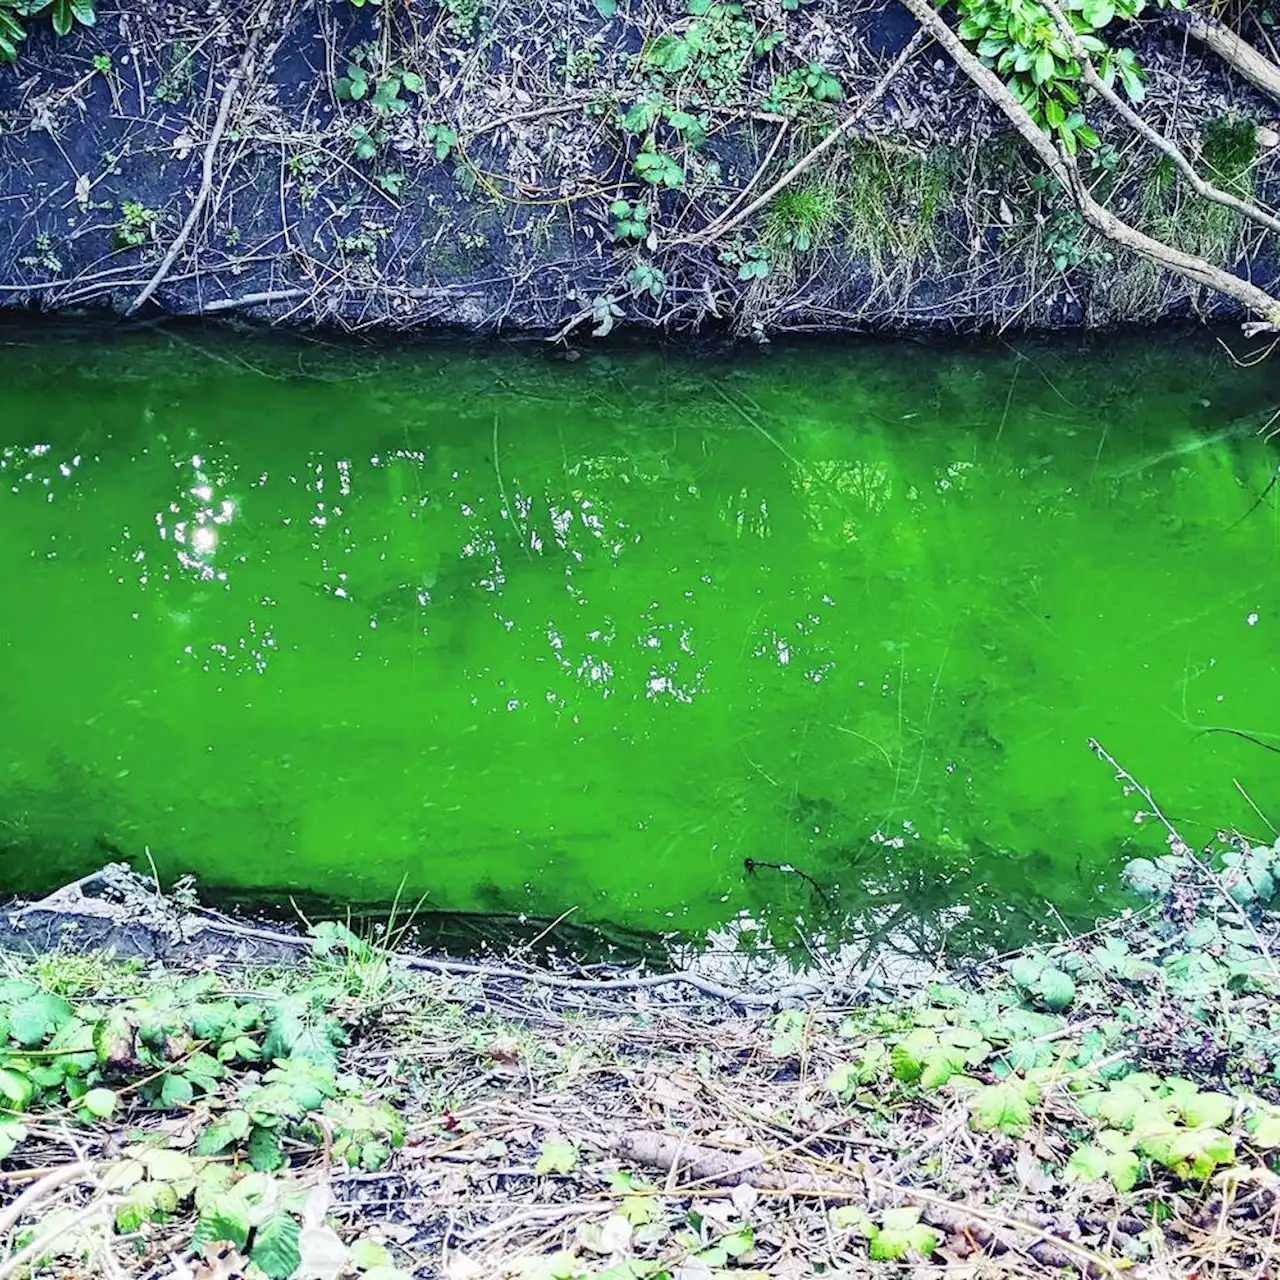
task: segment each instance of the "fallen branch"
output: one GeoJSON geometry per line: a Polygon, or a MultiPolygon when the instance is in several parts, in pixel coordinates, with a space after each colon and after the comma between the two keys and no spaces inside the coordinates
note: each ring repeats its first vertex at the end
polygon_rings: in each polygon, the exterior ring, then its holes
{"type": "Polygon", "coordinates": [[[1252,84],[1273,98],[1280,99],[1280,68],[1232,30],[1217,20],[1202,14],[1192,12],[1185,15],[1186,29],[1191,36],[1202,43],[1252,84]]]}
{"type": "Polygon", "coordinates": [[[921,26],[946,50],[956,64],[987,99],[997,106],[1071,199],[1088,224],[1107,240],[1125,247],[1166,270],[1230,298],[1261,319],[1245,327],[1247,332],[1280,331],[1280,302],[1259,287],[1195,255],[1189,254],[1151,237],[1127,223],[1098,202],[1085,185],[1073,159],[1066,157],[1042,130],[995,72],[985,66],[961,41],[927,0],[902,0],[921,26]]]}
{"type": "Polygon", "coordinates": [[[923,41],[924,31],[917,32],[876,84],[849,115],[761,195],[739,212],[726,220],[723,214],[690,239],[690,243],[711,243],[732,231],[772,201],[777,195],[805,172],[851,130],[882,97],[895,77],[915,54],[923,41]]]}
{"type": "Polygon", "coordinates": [[[994,1245],[997,1252],[1029,1256],[1041,1265],[1084,1270],[1093,1275],[1117,1276],[1120,1269],[1109,1257],[1062,1237],[1045,1226],[1000,1214],[982,1206],[954,1202],[935,1194],[878,1177],[871,1170],[864,1170],[861,1181],[840,1181],[807,1174],[789,1174],[767,1167],[768,1155],[756,1148],[730,1152],[683,1141],[674,1135],[642,1131],[621,1134],[614,1144],[619,1158],[669,1173],[675,1170],[688,1175],[688,1181],[716,1184],[747,1181],[758,1189],[790,1195],[818,1195],[824,1199],[865,1204],[870,1209],[905,1199],[919,1206],[923,1220],[943,1231],[973,1236],[981,1245],[994,1245]],[[1020,1238],[1028,1235],[1034,1238],[1027,1244],[1020,1238]]]}
{"type": "Polygon", "coordinates": [[[1116,113],[1150,145],[1168,158],[1195,192],[1203,198],[1233,211],[1242,217],[1280,235],[1280,219],[1268,213],[1253,202],[1238,197],[1204,180],[1176,144],[1149,124],[1101,77],[1081,42],[1078,34],[1065,15],[1056,0],[1042,0],[1070,45],[1073,55],[1080,67],[1082,78],[1116,113]]]}
{"type": "Polygon", "coordinates": [[[201,185],[185,221],[151,278],[126,310],[125,315],[132,315],[149,300],[167,276],[190,236],[211,194],[214,176],[214,158],[227,126],[233,101],[240,86],[248,76],[273,0],[266,0],[259,11],[258,19],[249,36],[241,61],[230,76],[224,89],[217,116],[203,155],[201,185]]]}

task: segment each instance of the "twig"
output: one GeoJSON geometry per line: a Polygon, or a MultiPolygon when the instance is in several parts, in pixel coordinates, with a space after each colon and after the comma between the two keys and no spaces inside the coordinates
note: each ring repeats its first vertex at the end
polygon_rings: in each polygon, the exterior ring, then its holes
{"type": "Polygon", "coordinates": [[[217,117],[203,156],[201,185],[186,220],[151,278],[124,312],[126,316],[133,314],[149,300],[166,277],[190,236],[207,202],[213,186],[215,154],[226,129],[235,95],[249,71],[273,1],[264,1],[240,62],[229,78],[223,93],[217,117]]]}
{"type": "Polygon", "coordinates": [[[917,32],[875,85],[852,112],[833,130],[799,160],[759,197],[726,221],[722,217],[714,220],[690,241],[696,243],[710,243],[732,231],[764,207],[779,193],[805,172],[823,155],[845,136],[882,97],[897,74],[915,54],[923,42],[925,32],[921,29],[917,32]]]}
{"type": "MultiPolygon", "coordinates": [[[[67,1183],[88,1175],[93,1167],[83,1161],[55,1168],[29,1187],[6,1209],[0,1212],[0,1237],[6,1236],[23,1215],[28,1213],[38,1204],[67,1183]]],[[[0,1269],[0,1275],[7,1273],[0,1269]]]]}

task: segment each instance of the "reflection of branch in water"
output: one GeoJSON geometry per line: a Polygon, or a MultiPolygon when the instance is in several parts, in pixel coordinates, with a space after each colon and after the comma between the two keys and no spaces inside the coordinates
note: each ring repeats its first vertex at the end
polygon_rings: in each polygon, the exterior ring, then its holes
{"type": "Polygon", "coordinates": [[[1229,727],[1219,726],[1208,726],[1198,730],[1196,736],[1216,732],[1228,734],[1239,737],[1272,752],[1280,753],[1280,746],[1267,743],[1250,733],[1229,727]]]}
{"type": "Polygon", "coordinates": [[[1265,502],[1271,491],[1280,479],[1280,468],[1276,469],[1267,485],[1249,509],[1231,525],[1227,527],[1229,531],[1234,529],[1248,518],[1265,502]]]}
{"type": "Polygon", "coordinates": [[[754,875],[758,869],[771,869],[782,873],[796,875],[810,885],[829,909],[834,909],[834,904],[830,896],[819,883],[806,873],[791,864],[784,864],[754,860],[746,857],[743,862],[744,870],[748,875],[754,875]]]}

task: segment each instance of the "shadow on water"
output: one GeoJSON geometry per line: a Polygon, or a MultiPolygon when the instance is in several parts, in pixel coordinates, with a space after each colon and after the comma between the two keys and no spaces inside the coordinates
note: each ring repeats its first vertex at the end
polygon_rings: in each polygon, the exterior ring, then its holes
{"type": "Polygon", "coordinates": [[[0,330],[6,416],[0,432],[0,714],[0,885],[29,893],[76,876],[111,848],[240,901],[375,911],[401,888],[427,898],[422,927],[456,950],[530,941],[568,911],[546,938],[581,954],[647,954],[686,939],[744,952],[761,943],[802,963],[816,951],[882,945],[924,956],[997,950],[1108,906],[1123,859],[1160,845],[1084,744],[1095,736],[1158,792],[1194,842],[1230,822],[1263,835],[1280,808],[1280,695],[1280,503],[1276,449],[1263,436],[1275,398],[1269,367],[1236,368],[1208,334],[956,348],[886,343],[786,347],[771,354],[610,349],[566,364],[510,347],[375,347],[214,330],[113,333],[0,330]]]}

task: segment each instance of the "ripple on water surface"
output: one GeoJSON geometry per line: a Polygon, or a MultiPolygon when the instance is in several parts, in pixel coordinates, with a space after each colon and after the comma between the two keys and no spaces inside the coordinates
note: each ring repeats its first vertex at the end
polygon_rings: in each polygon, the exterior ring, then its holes
{"type": "Polygon", "coordinates": [[[1094,908],[1125,857],[1160,845],[1084,742],[1093,735],[1157,791],[1193,840],[1230,821],[1266,835],[1261,813],[1280,814],[1278,757],[1224,728],[1279,743],[1280,492],[1254,508],[1278,461],[1257,432],[1271,405],[1268,369],[1238,370],[1207,337],[1082,349],[1035,346],[945,352],[907,344],[800,349],[723,361],[648,353],[589,356],[570,366],[500,350],[364,351],[204,333],[89,341],[57,332],[0,350],[6,409],[0,433],[0,713],[0,877],[26,891],[78,874],[115,848],[224,887],[385,901],[399,889],[447,910],[522,911],[697,933],[736,921],[880,919],[899,905],[933,929],[992,930],[1003,919],[1044,917],[1047,897],[1070,915],[1094,908]]]}

